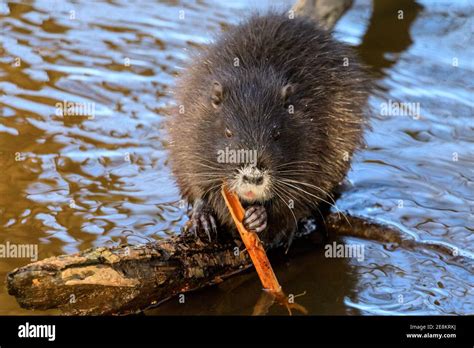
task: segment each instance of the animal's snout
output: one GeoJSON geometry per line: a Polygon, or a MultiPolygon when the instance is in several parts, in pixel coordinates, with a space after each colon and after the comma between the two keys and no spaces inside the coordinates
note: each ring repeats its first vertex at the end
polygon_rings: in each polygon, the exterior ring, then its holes
{"type": "Polygon", "coordinates": [[[241,199],[248,202],[259,201],[263,202],[271,198],[271,179],[267,171],[254,166],[246,166],[238,170],[234,183],[235,191],[241,199]]]}
{"type": "Polygon", "coordinates": [[[261,173],[254,173],[256,174],[251,174],[243,175],[242,179],[244,183],[252,184],[255,185],[259,185],[263,184],[264,177],[263,176],[261,173]]]}

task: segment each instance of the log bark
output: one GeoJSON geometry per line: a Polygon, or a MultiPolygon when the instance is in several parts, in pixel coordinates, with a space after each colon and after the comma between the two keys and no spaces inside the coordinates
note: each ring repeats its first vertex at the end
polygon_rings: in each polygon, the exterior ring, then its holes
{"type": "Polygon", "coordinates": [[[129,314],[161,302],[175,295],[220,282],[225,278],[252,266],[245,252],[234,254],[236,245],[232,243],[206,242],[187,235],[180,235],[166,240],[140,245],[127,245],[111,248],[94,248],[75,254],[49,258],[15,269],[7,275],[7,287],[9,294],[15,296],[21,307],[29,309],[60,309],[64,314],[84,315],[129,314]]]}
{"type": "MultiPolygon", "coordinates": [[[[7,275],[7,286],[9,294],[15,296],[21,307],[29,309],[60,309],[64,314],[83,315],[126,314],[138,312],[151,306],[155,306],[179,294],[222,282],[226,278],[252,268],[250,258],[243,247],[241,252],[234,241],[203,241],[185,233],[168,239],[147,244],[133,246],[129,245],[110,248],[94,248],[75,254],[49,258],[15,269],[7,275]]],[[[473,269],[473,259],[464,257],[442,244],[426,244],[387,226],[382,226],[366,219],[335,214],[331,214],[325,219],[327,232],[331,234],[369,239],[406,248],[422,247],[433,249],[450,257],[450,262],[455,262],[461,266],[473,269]]],[[[295,239],[305,246],[301,250],[308,251],[309,240],[312,236],[305,230],[297,233],[295,239]]],[[[273,245],[268,247],[275,250],[273,254],[285,252],[281,245],[273,245]]]]}

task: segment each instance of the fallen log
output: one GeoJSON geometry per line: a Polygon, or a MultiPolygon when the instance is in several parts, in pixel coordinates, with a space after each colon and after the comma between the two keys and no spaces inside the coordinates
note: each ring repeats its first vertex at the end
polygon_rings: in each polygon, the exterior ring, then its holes
{"type": "Polygon", "coordinates": [[[7,288],[9,294],[15,296],[21,307],[28,309],[59,309],[66,314],[83,315],[126,314],[135,312],[179,294],[211,284],[216,284],[226,277],[250,267],[251,265],[246,253],[242,252],[232,243],[206,242],[187,235],[179,235],[169,239],[141,245],[126,245],[110,248],[103,247],[90,249],[71,255],[64,255],[46,259],[15,269],[7,275],[7,288]]]}
{"type": "MultiPolygon", "coordinates": [[[[65,314],[84,315],[125,314],[139,311],[151,305],[156,305],[178,294],[221,282],[225,278],[252,267],[251,261],[243,246],[238,247],[234,241],[209,241],[198,239],[186,233],[161,241],[140,245],[127,245],[109,248],[102,247],[90,249],[74,254],[49,258],[15,269],[7,275],[7,288],[10,295],[15,296],[21,308],[42,310],[59,309],[65,314]]],[[[309,232],[301,230],[295,238],[301,238],[309,232]]]]}
{"type": "MultiPolygon", "coordinates": [[[[29,309],[60,309],[64,314],[85,315],[124,314],[135,313],[151,306],[155,306],[179,294],[222,282],[226,278],[242,272],[252,267],[251,261],[243,246],[238,247],[234,241],[213,241],[201,240],[187,234],[182,234],[168,239],[142,245],[131,245],[109,248],[95,248],[71,255],[65,255],[46,259],[15,269],[7,275],[8,294],[15,296],[21,307],[29,309]]],[[[331,234],[364,238],[406,247],[417,247],[421,243],[395,229],[355,217],[330,214],[326,219],[326,230],[331,234]]],[[[462,266],[472,268],[472,259],[455,254],[450,259],[462,266]]],[[[306,246],[311,236],[307,229],[298,232],[295,239],[300,240],[306,246]]],[[[448,250],[442,245],[428,245],[423,243],[424,247],[432,248],[447,255],[453,255],[452,250],[448,250]]],[[[268,247],[280,254],[285,251],[280,244],[268,247]]]]}

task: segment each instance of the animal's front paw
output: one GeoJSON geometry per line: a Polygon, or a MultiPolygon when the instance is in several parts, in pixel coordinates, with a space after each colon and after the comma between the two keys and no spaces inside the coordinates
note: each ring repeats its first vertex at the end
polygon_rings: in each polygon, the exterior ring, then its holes
{"type": "Polygon", "coordinates": [[[201,234],[204,233],[211,243],[212,240],[211,237],[211,232],[213,232],[214,236],[217,236],[217,225],[212,210],[208,207],[201,201],[195,203],[192,210],[190,220],[190,226],[188,230],[197,237],[201,234]]]}
{"type": "Polygon", "coordinates": [[[245,217],[244,215],[243,223],[244,227],[250,230],[258,233],[264,231],[267,226],[267,213],[265,207],[258,205],[254,205],[247,208],[245,212],[245,217]]]}

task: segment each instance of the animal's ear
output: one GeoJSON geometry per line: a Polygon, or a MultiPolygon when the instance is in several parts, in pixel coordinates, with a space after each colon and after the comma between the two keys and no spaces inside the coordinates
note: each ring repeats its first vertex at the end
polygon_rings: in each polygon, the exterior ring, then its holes
{"type": "Polygon", "coordinates": [[[283,105],[286,109],[290,103],[291,96],[294,94],[295,94],[296,89],[296,85],[292,83],[288,83],[282,87],[280,91],[280,95],[281,99],[283,101],[283,105]]]}
{"type": "Polygon", "coordinates": [[[289,83],[287,84],[281,88],[280,94],[283,102],[286,105],[288,102],[290,98],[295,92],[295,86],[296,85],[289,83]]]}
{"type": "Polygon", "coordinates": [[[214,108],[219,108],[223,100],[224,90],[222,84],[217,81],[213,81],[212,85],[211,96],[211,103],[214,108]]]}

